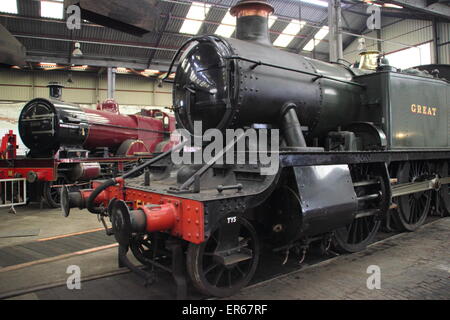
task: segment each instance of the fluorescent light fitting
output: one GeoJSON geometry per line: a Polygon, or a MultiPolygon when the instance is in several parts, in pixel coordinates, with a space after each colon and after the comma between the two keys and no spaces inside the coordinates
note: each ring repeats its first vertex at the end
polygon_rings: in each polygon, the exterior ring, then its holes
{"type": "Polygon", "coordinates": [[[273,43],[274,46],[283,47],[287,47],[292,41],[304,26],[307,22],[296,20],[291,20],[291,21],[288,25],[273,43]]]}
{"type": "Polygon", "coordinates": [[[41,67],[42,66],[51,67],[55,67],[57,64],[56,63],[40,62],[41,67]]]}
{"type": "Polygon", "coordinates": [[[116,67],[116,71],[117,73],[121,73],[123,74],[128,73],[128,69],[127,68],[119,67],[117,69],[116,67]]]}
{"type": "Polygon", "coordinates": [[[197,34],[199,31],[204,20],[205,20],[206,16],[210,9],[211,5],[198,2],[193,2],[187,14],[186,19],[180,29],[179,33],[192,34],[197,34]]]}
{"type": "Polygon", "coordinates": [[[403,9],[403,7],[401,6],[389,3],[386,3],[382,6],[390,8],[403,9]]]}
{"type": "Polygon", "coordinates": [[[161,72],[159,70],[147,69],[143,71],[145,72],[143,73],[152,73],[153,74],[161,72]]]}
{"type": "Polygon", "coordinates": [[[83,71],[87,69],[88,68],[90,67],[87,65],[83,65],[81,66],[73,66],[72,65],[71,70],[79,71],[83,71]]]}
{"type": "Polygon", "coordinates": [[[18,0],[1,0],[0,3],[0,12],[15,14],[18,14],[17,1],[18,0]]]}

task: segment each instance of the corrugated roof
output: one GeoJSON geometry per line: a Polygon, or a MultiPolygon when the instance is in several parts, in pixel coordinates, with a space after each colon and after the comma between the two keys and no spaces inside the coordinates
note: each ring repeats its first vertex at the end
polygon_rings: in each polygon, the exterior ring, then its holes
{"type": "MultiPolygon", "coordinates": [[[[142,37],[135,36],[119,31],[92,24],[83,24],[81,30],[70,31],[66,26],[65,21],[40,18],[40,10],[39,1],[18,0],[19,16],[15,17],[4,15],[0,15],[0,21],[12,34],[21,35],[19,39],[27,48],[29,52],[52,55],[59,54],[67,56],[73,44],[67,40],[81,41],[83,54],[88,57],[106,57],[113,61],[135,60],[144,61],[151,58],[158,62],[171,60],[175,50],[191,36],[178,33],[192,1],[178,0],[162,0],[157,3],[161,14],[159,22],[159,30],[149,33],[142,37]],[[27,36],[57,39],[55,40],[44,40],[23,38],[27,36]],[[155,47],[159,49],[139,48],[134,46],[155,47]],[[98,42],[97,44],[89,43],[83,43],[83,41],[98,42]]],[[[301,19],[312,25],[321,25],[327,18],[327,8],[320,7],[291,0],[274,0],[270,2],[275,7],[275,13],[279,18],[271,28],[271,40],[274,41],[283,30],[291,19],[301,19]]],[[[201,2],[207,2],[211,7],[203,25],[203,30],[207,33],[214,33],[228,9],[239,0],[197,0],[201,2]]],[[[305,43],[304,39],[310,36],[316,29],[305,26],[285,50],[298,52],[305,43]]],[[[350,26],[343,26],[355,30],[360,30],[365,23],[365,16],[347,13],[350,26]]],[[[328,53],[327,45],[316,47],[319,52],[328,53]]]]}

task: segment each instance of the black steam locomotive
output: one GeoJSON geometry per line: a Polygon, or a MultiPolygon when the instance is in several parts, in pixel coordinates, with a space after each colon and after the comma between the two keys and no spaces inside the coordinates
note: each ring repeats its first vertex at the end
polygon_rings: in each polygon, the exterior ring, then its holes
{"type": "MultiPolygon", "coordinates": [[[[280,149],[276,156],[280,163],[273,174],[261,175],[267,165],[259,160],[257,164],[225,164],[219,161],[235,145],[247,137],[240,134],[201,164],[182,165],[167,178],[160,181],[153,179],[152,170],[157,167],[170,164],[171,154],[186,146],[182,143],[172,150],[136,168],[119,178],[94,182],[94,188],[77,192],[62,191],[63,210],[67,216],[71,207],[87,208],[91,212],[110,219],[113,228],[107,231],[115,236],[120,245],[119,262],[147,278],[146,273],[132,265],[126,255],[129,249],[142,264],[157,266],[172,272],[181,291],[185,286],[185,270],[196,287],[208,295],[229,296],[249,283],[258,264],[261,243],[287,253],[293,249],[305,253],[312,243],[318,243],[325,252],[331,247],[340,252],[355,252],[364,249],[373,239],[383,221],[389,226],[408,231],[416,230],[430,213],[447,214],[450,207],[448,191],[450,82],[439,77],[438,70],[430,73],[413,69],[400,72],[379,58],[373,64],[368,53],[358,68],[314,60],[274,48],[268,38],[268,17],[274,10],[266,1],[244,0],[230,10],[237,19],[236,39],[208,36],[194,37],[183,45],[173,61],[179,61],[173,86],[174,106],[178,124],[196,136],[194,123],[200,120],[203,132],[209,129],[251,128],[270,133],[278,129],[280,149]]],[[[248,155],[256,149],[249,143],[245,143],[248,155]]]]}

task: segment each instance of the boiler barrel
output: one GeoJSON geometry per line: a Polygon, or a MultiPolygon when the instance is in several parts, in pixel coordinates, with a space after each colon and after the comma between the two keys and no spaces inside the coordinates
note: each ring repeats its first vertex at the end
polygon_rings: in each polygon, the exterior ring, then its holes
{"type": "Polygon", "coordinates": [[[109,112],[81,108],[77,105],[54,100],[40,99],[34,99],[25,105],[19,117],[19,132],[23,142],[31,151],[32,155],[51,155],[61,147],[85,148],[91,150],[100,147],[107,147],[113,150],[119,147],[125,140],[143,140],[151,150],[163,137],[163,125],[161,121],[153,118],[134,115],[122,115],[109,112]]]}
{"type": "Polygon", "coordinates": [[[93,149],[100,146],[115,149],[119,147],[121,143],[127,140],[142,140],[148,142],[152,145],[163,138],[163,132],[164,130],[162,122],[153,118],[134,115],[123,115],[102,111],[88,109],[84,109],[89,123],[89,131],[88,136],[83,146],[88,149],[93,149]]]}
{"type": "Polygon", "coordinates": [[[284,105],[295,104],[298,117],[303,126],[307,126],[314,135],[320,135],[341,125],[345,125],[354,119],[361,101],[362,87],[351,82],[354,75],[349,69],[341,65],[326,63],[277,49],[269,45],[235,39],[223,39],[219,41],[206,37],[190,48],[182,57],[176,73],[174,89],[174,104],[178,120],[185,128],[191,130],[194,121],[202,121],[204,130],[210,128],[219,128],[240,127],[256,123],[278,124],[284,105]],[[283,68],[276,68],[272,66],[279,66],[283,68]],[[336,79],[332,80],[324,77],[336,79]]]}

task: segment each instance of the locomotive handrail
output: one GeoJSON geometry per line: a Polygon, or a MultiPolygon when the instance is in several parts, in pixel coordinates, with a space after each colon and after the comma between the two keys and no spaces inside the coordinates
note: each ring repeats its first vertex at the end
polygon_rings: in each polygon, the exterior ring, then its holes
{"type": "Polygon", "coordinates": [[[253,69],[257,67],[258,66],[265,66],[279,69],[289,71],[295,72],[308,75],[315,77],[313,80],[313,82],[321,78],[334,81],[348,84],[361,87],[366,89],[366,86],[362,84],[350,81],[344,80],[339,79],[331,77],[316,73],[295,69],[290,68],[272,64],[239,56],[233,55],[234,56],[225,57],[225,59],[234,60],[240,60],[248,62],[254,63],[254,66],[250,67],[253,69]]]}
{"type": "Polygon", "coordinates": [[[188,179],[183,183],[179,189],[181,191],[185,191],[189,189],[196,181],[199,182],[199,178],[212,166],[223,156],[241,140],[245,135],[246,134],[242,133],[238,135],[237,134],[236,138],[227,145],[216,155],[205,164],[198,170],[188,179]]]}
{"type": "Polygon", "coordinates": [[[100,193],[108,188],[117,184],[121,181],[128,178],[132,176],[136,173],[148,167],[154,163],[164,158],[173,152],[178,150],[183,147],[189,141],[184,141],[175,146],[169,150],[147,161],[141,165],[131,170],[120,177],[110,179],[106,181],[92,192],[88,198],[86,207],[88,211],[94,214],[103,214],[103,208],[96,207],[94,202],[100,193]]]}
{"type": "Polygon", "coordinates": [[[114,128],[131,130],[147,132],[158,134],[170,135],[170,132],[166,131],[162,131],[158,130],[148,129],[133,127],[129,127],[117,125],[113,125],[104,123],[96,122],[90,122],[94,125],[106,127],[114,128]]]}

